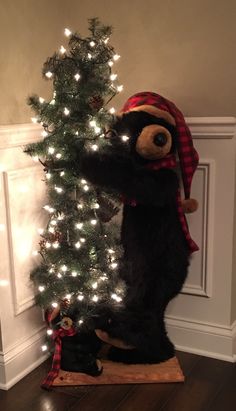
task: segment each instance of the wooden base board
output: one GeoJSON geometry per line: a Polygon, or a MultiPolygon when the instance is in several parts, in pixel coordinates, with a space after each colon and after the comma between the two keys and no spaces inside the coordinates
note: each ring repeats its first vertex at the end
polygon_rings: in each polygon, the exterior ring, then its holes
{"type": "Polygon", "coordinates": [[[93,377],[86,374],[71,372],[60,370],[59,374],[53,382],[53,386],[68,386],[91,385],[119,384],[142,383],[165,383],[182,382],[185,380],[177,358],[175,357],[167,361],[159,364],[140,364],[130,365],[121,363],[117,363],[106,360],[102,360],[103,367],[103,371],[101,375],[96,377],[93,377]]]}

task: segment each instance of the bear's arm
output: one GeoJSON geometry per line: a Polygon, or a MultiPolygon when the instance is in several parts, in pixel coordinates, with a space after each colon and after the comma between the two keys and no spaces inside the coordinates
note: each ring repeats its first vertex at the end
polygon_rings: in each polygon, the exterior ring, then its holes
{"type": "Polygon", "coordinates": [[[80,165],[80,170],[85,177],[92,183],[99,186],[112,189],[132,200],[136,200],[139,204],[149,204],[162,206],[175,200],[177,191],[179,186],[178,178],[175,172],[169,169],[151,170],[141,167],[137,168],[127,159],[117,156],[101,155],[95,153],[84,157],[80,165]]]}

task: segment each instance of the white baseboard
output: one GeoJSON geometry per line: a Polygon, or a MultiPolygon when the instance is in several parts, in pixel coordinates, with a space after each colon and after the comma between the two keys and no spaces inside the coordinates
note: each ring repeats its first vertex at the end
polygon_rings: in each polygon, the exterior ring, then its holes
{"type": "Polygon", "coordinates": [[[41,350],[41,346],[45,336],[45,329],[40,329],[30,337],[25,340],[20,344],[16,345],[9,349],[6,353],[2,352],[0,354],[0,389],[4,390],[8,390],[14,385],[37,367],[48,358],[48,354],[43,354],[41,350]]]}
{"type": "Polygon", "coordinates": [[[231,362],[236,362],[236,354],[235,350],[236,342],[236,321],[230,326],[223,326],[216,324],[199,323],[182,318],[177,318],[170,316],[166,318],[167,329],[170,338],[175,345],[176,349],[182,351],[199,355],[231,362]]]}

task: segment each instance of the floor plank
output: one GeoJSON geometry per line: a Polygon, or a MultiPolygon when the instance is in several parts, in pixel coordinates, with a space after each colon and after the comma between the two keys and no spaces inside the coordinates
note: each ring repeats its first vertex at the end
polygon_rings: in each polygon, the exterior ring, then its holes
{"type": "MultiPolygon", "coordinates": [[[[231,371],[232,369],[232,364],[227,362],[202,357],[200,360],[192,370],[185,383],[180,388],[175,391],[173,395],[169,397],[167,403],[159,410],[164,411],[204,411],[208,410],[208,406],[212,399],[216,396],[225,380],[231,371]]],[[[226,408],[222,408],[222,411],[226,408]]]]}
{"type": "Polygon", "coordinates": [[[225,381],[221,389],[215,397],[209,406],[208,411],[223,411],[221,410],[230,411],[235,411],[236,407],[236,365],[234,364],[232,368],[231,372],[227,379],[225,381]]]}
{"type": "Polygon", "coordinates": [[[178,352],[177,356],[186,377],[185,383],[169,384],[145,384],[94,386],[56,387],[50,392],[41,389],[40,385],[51,365],[50,360],[40,366],[8,391],[0,391],[0,411],[7,411],[121,411],[234,411],[236,402],[236,391],[235,387],[236,375],[236,368],[234,364],[186,353],[178,352]]]}
{"type": "MultiPolygon", "coordinates": [[[[163,406],[167,401],[168,398],[176,391],[178,386],[182,387],[182,383],[177,384],[171,383],[173,384],[162,384],[140,385],[136,386],[134,390],[128,394],[126,398],[117,406],[116,411],[136,411],[140,410],[145,411],[157,410],[163,406]]],[[[197,364],[201,357],[187,354],[185,353],[178,353],[177,356],[180,362],[182,368],[184,372],[185,376],[188,376],[193,367],[197,364]]]]}
{"type": "Polygon", "coordinates": [[[69,411],[93,411],[97,410],[102,411],[111,411],[115,410],[118,404],[134,389],[135,385],[109,385],[105,386],[97,386],[74,405],[69,411]]]}

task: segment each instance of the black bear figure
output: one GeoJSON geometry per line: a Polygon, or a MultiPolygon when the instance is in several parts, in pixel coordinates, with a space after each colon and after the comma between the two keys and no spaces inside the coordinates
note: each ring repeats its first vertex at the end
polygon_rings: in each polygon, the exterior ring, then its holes
{"type": "Polygon", "coordinates": [[[124,203],[121,233],[121,240],[124,250],[123,260],[120,269],[120,275],[127,285],[127,292],[122,308],[115,310],[101,308],[95,323],[97,335],[104,341],[112,344],[109,355],[112,360],[128,363],[158,363],[174,356],[174,347],[167,335],[164,318],[165,311],[168,304],[181,290],[187,275],[190,255],[199,248],[190,237],[184,212],[196,211],[197,201],[189,198],[192,178],[198,163],[198,156],[193,146],[191,135],[182,114],[173,103],[154,93],[146,92],[136,94],[128,100],[120,114],[116,116],[107,133],[110,143],[103,151],[85,155],[80,166],[80,170],[86,178],[94,184],[105,189],[112,189],[121,195],[124,203]],[[181,171],[186,200],[180,201],[180,180],[178,167],[181,171]],[[177,161],[177,154],[179,159],[179,167],[177,161]]]}

